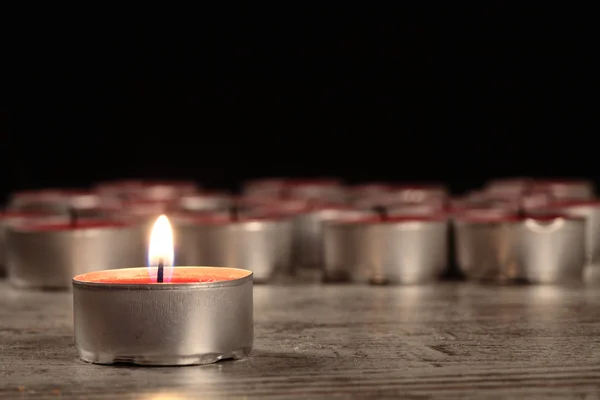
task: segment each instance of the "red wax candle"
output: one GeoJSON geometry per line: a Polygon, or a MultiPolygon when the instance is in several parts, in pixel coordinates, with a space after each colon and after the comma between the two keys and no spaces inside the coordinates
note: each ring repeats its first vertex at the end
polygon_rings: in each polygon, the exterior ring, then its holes
{"type": "Polygon", "coordinates": [[[75,277],[74,280],[84,283],[118,285],[145,285],[150,284],[154,285],[169,284],[192,284],[218,282],[236,280],[247,276],[252,273],[246,270],[217,267],[165,267],[165,275],[170,276],[168,281],[157,283],[157,267],[147,268],[140,268],[133,268],[98,271],[80,275],[75,277]]]}

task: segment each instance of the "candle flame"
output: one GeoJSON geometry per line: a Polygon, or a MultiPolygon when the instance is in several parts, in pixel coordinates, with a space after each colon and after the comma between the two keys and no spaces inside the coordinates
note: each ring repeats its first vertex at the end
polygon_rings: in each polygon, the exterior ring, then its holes
{"type": "Polygon", "coordinates": [[[164,267],[164,282],[170,282],[173,272],[174,254],[173,237],[173,233],[171,225],[168,219],[165,215],[161,215],[156,221],[151,232],[148,256],[148,266],[150,269],[151,276],[157,276],[157,269],[155,269],[161,261],[164,267]]]}

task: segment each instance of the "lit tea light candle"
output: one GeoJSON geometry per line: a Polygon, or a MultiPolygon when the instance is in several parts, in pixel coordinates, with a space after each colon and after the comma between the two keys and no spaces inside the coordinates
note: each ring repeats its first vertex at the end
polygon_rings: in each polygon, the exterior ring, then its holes
{"type": "Polygon", "coordinates": [[[206,364],[229,358],[238,359],[249,355],[253,344],[253,274],[250,270],[221,267],[198,267],[174,266],[173,232],[167,217],[163,215],[158,218],[152,230],[148,255],[148,268],[134,268],[98,271],[75,276],[73,280],[74,322],[76,346],[81,359],[90,363],[105,364],[124,362],[142,365],[183,365],[206,364]]]}

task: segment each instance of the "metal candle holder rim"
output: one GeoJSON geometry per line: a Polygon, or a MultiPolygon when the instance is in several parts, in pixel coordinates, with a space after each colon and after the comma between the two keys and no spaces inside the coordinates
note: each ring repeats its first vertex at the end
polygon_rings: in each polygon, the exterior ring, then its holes
{"type": "Polygon", "coordinates": [[[229,225],[253,223],[277,223],[285,220],[278,215],[252,216],[240,216],[238,220],[233,220],[230,215],[220,215],[204,216],[184,215],[180,214],[175,217],[184,223],[188,223],[194,226],[204,226],[225,225],[229,225]]]}
{"type": "Polygon", "coordinates": [[[570,200],[553,203],[540,207],[544,210],[563,209],[575,207],[587,207],[600,208],[600,199],[596,199],[592,200],[574,200],[570,201],[570,200]]]}
{"type": "Polygon", "coordinates": [[[232,287],[239,286],[249,281],[253,281],[253,271],[236,268],[213,266],[175,266],[176,269],[190,268],[197,269],[208,269],[221,268],[225,270],[229,270],[246,273],[246,275],[239,278],[225,280],[212,282],[174,283],[161,284],[159,283],[126,283],[122,284],[113,282],[97,282],[81,280],[85,275],[95,274],[110,271],[119,271],[123,272],[133,270],[139,270],[146,267],[131,268],[127,268],[115,270],[107,270],[90,272],[73,277],[72,281],[73,285],[88,289],[109,290],[173,290],[202,289],[228,287],[232,287]]]}
{"type": "Polygon", "coordinates": [[[554,221],[559,219],[568,220],[585,220],[586,217],[561,214],[541,215],[527,215],[523,216],[516,214],[500,214],[502,215],[490,216],[472,216],[466,215],[454,216],[455,221],[462,223],[479,224],[493,224],[517,222],[530,221],[539,222],[554,221]]]}
{"type": "Polygon", "coordinates": [[[110,229],[127,229],[135,227],[135,225],[131,223],[119,221],[103,221],[87,220],[83,219],[78,221],[76,225],[72,225],[68,222],[60,223],[34,223],[36,222],[28,223],[26,222],[12,227],[12,230],[19,232],[38,233],[57,232],[72,232],[84,230],[84,231],[99,230],[104,231],[110,229]],[[51,229],[56,227],[61,227],[65,229],[51,229]]]}
{"type": "Polygon", "coordinates": [[[0,211],[0,220],[15,218],[36,218],[53,217],[58,215],[53,213],[47,212],[41,212],[19,211],[12,211],[8,210],[6,211],[0,211]]]}
{"type": "Polygon", "coordinates": [[[377,216],[373,216],[352,218],[344,218],[328,221],[328,223],[335,224],[396,224],[420,222],[430,222],[434,223],[447,221],[448,216],[445,214],[435,214],[431,215],[416,215],[394,216],[388,216],[385,220],[377,216]]]}
{"type": "Polygon", "coordinates": [[[555,185],[555,184],[562,185],[573,186],[585,184],[586,185],[590,183],[588,180],[580,178],[554,178],[552,179],[534,179],[531,181],[534,186],[555,185]]]}
{"type": "Polygon", "coordinates": [[[332,186],[341,186],[342,184],[341,180],[334,178],[323,178],[305,179],[302,178],[298,179],[289,179],[284,181],[284,185],[288,187],[293,187],[316,186],[320,187],[325,186],[329,187],[332,186]]]}

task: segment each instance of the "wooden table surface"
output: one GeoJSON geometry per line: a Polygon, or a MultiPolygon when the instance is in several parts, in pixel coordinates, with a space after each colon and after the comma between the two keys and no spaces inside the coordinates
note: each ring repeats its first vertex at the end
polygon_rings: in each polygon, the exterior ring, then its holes
{"type": "Polygon", "coordinates": [[[12,289],[4,282],[0,282],[0,399],[30,398],[142,399],[223,398],[321,398],[325,397],[426,398],[432,396],[494,398],[600,398],[600,289],[591,287],[513,286],[498,287],[456,282],[446,282],[431,286],[385,287],[310,284],[255,286],[255,344],[252,356],[244,360],[222,362],[205,366],[171,367],[106,366],[87,364],[78,360],[72,334],[72,301],[70,292],[29,292],[12,289]]]}

